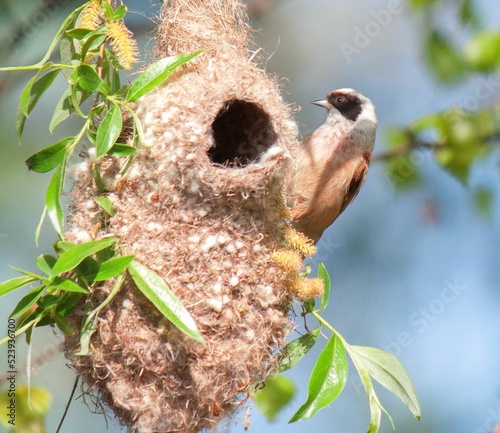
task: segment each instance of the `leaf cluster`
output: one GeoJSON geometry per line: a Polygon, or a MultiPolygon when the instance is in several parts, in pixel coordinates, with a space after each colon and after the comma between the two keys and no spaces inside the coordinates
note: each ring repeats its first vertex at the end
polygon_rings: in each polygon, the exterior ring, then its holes
{"type": "Polygon", "coordinates": [[[304,315],[311,315],[319,321],[319,326],[289,343],[281,350],[276,375],[264,383],[267,385],[256,393],[255,398],[257,404],[269,419],[273,420],[286,403],[293,399],[294,387],[282,373],[296,365],[314,346],[324,327],[333,333],[316,361],[309,380],[307,401],[295,412],[289,422],[294,422],[308,419],[320,410],[326,407],[339,397],[345,386],[348,376],[348,364],[346,354],[350,357],[363,385],[368,397],[371,417],[367,432],[374,433],[379,430],[382,411],[386,414],[394,428],[393,420],[380,402],[373,386],[373,379],[396,395],[409,409],[416,418],[420,418],[421,408],[412,383],[405,368],[392,354],[376,348],[350,345],[341,334],[332,327],[320,314],[328,304],[330,293],[330,278],[324,265],[320,263],[318,269],[318,278],[322,279],[325,285],[324,294],[317,309],[315,299],[303,303],[304,315]]]}
{"type": "MultiPolygon", "coordinates": [[[[174,70],[198,55],[201,51],[161,59],[151,65],[131,84],[122,84],[119,71],[126,67],[120,63],[117,52],[110,45],[110,25],[115,22],[121,22],[127,12],[126,6],[121,5],[114,10],[109,3],[103,0],[101,4],[104,23],[95,29],[79,28],[80,16],[87,6],[96,2],[88,2],[72,12],[62,24],[44,58],[36,64],[27,66],[0,68],[0,71],[15,71],[32,70],[36,72],[22,91],[16,117],[17,137],[21,139],[27,119],[43,95],[61,74],[69,84],[57,103],[49,125],[50,132],[73,114],[82,119],[83,125],[79,132],[72,136],[64,138],[37,152],[25,161],[29,169],[41,173],[55,170],[45,197],[46,213],[61,240],[64,232],[64,218],[60,199],[63,189],[67,163],[79,144],[85,139],[94,147],[97,160],[106,155],[124,158],[121,175],[127,171],[139,146],[145,144],[141,123],[133,109],[133,103],[165,81],[174,70]],[[125,116],[129,116],[132,124],[129,131],[131,145],[120,142],[125,116]],[[58,47],[60,62],[56,63],[50,59],[55,56],[58,47]]],[[[95,163],[93,171],[96,183],[105,192],[100,179],[99,164],[95,163]]]]}
{"type": "Polygon", "coordinates": [[[36,259],[40,274],[17,269],[23,275],[0,284],[0,296],[27,286],[31,288],[14,309],[10,317],[17,319],[16,335],[25,332],[29,342],[34,328],[53,324],[66,334],[76,333],[68,317],[85,299],[89,299],[94,289],[105,281],[114,280],[114,287],[107,299],[92,311],[86,312],[80,332],[81,354],[87,353],[98,313],[116,295],[128,273],[138,287],[165,317],[187,335],[203,343],[203,339],[190,315],[161,278],[129,255],[122,255],[118,247],[118,238],[107,238],[75,245],[64,240],[64,215],[61,201],[68,162],[80,143],[86,138],[95,155],[92,163],[95,182],[102,195],[96,198],[103,221],[115,213],[102,185],[99,172],[100,160],[107,155],[123,159],[122,175],[128,169],[139,146],[145,145],[141,123],[133,109],[133,104],[140,98],[163,83],[177,68],[197,56],[201,51],[161,59],[149,66],[131,84],[122,84],[119,71],[128,67],[119,60],[125,57],[119,52],[131,47],[130,34],[122,22],[128,10],[124,4],[115,8],[106,0],[91,0],[74,10],[63,22],[43,59],[34,65],[4,68],[0,71],[36,71],[21,93],[16,119],[18,136],[21,140],[26,121],[41,98],[59,76],[64,77],[68,84],[55,108],[49,127],[50,132],[72,115],[81,117],[83,125],[79,132],[49,145],[26,159],[25,163],[29,169],[39,173],[54,172],[46,192],[45,207],[36,235],[38,239],[43,220],[47,214],[60,239],[54,246],[56,255],[43,254],[36,259]],[[83,14],[96,7],[98,20],[88,28],[80,27],[83,14]],[[125,115],[132,119],[130,144],[120,143],[125,115]],[[59,54],[57,63],[51,59],[59,54]]]}
{"type": "MultiPolygon", "coordinates": [[[[464,185],[468,184],[469,176],[472,166],[479,161],[492,154],[495,148],[500,142],[499,104],[496,96],[500,82],[496,75],[500,69],[500,31],[495,28],[487,28],[479,12],[478,2],[474,0],[462,0],[454,2],[443,0],[411,0],[411,4],[416,14],[421,15],[423,19],[422,37],[425,53],[430,69],[438,80],[449,85],[458,85],[473,77],[476,78],[476,85],[457,105],[443,111],[426,115],[403,128],[395,128],[389,132],[387,139],[388,150],[384,157],[388,176],[396,188],[405,189],[415,187],[422,182],[421,168],[423,160],[431,152],[436,162],[464,185]]],[[[483,206],[492,200],[480,202],[483,206]]]]}
{"type": "MultiPolygon", "coordinates": [[[[65,334],[71,335],[76,332],[68,317],[84,298],[89,299],[95,287],[104,281],[115,279],[114,287],[108,297],[94,309],[84,313],[80,337],[81,349],[79,354],[84,355],[88,353],[91,336],[95,330],[95,320],[99,312],[112,300],[122,285],[127,271],[139,289],[167,319],[187,335],[202,343],[205,343],[190,314],[162,279],[155,273],[135,260],[133,255],[120,255],[117,247],[118,239],[112,237],[74,245],[67,241],[59,241],[54,246],[57,256],[42,254],[35,260],[40,272],[39,274],[16,268],[23,276],[11,279],[0,284],[0,297],[22,287],[35,285],[19,302],[9,317],[17,320],[16,336],[25,332],[29,343],[34,328],[42,326],[55,325],[65,334]]],[[[7,336],[0,343],[5,343],[11,337],[7,336]]]]}

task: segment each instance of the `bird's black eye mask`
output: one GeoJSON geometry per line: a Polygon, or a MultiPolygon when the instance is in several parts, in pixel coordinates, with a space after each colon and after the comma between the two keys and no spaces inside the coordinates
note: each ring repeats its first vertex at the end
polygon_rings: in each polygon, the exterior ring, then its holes
{"type": "Polygon", "coordinates": [[[327,99],[330,104],[339,110],[340,113],[346,118],[352,121],[356,121],[362,110],[361,101],[357,96],[341,93],[337,93],[333,92],[328,95],[327,99]]]}

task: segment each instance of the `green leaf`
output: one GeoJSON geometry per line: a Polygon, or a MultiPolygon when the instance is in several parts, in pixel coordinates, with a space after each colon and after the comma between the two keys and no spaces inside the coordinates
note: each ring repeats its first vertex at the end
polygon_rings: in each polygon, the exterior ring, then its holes
{"type": "Polygon", "coordinates": [[[28,117],[30,113],[43,93],[44,93],[58,74],[60,69],[58,68],[40,77],[46,70],[52,68],[52,63],[48,63],[39,69],[39,70],[28,82],[21,93],[19,106],[20,110],[25,117],[28,117]]]}
{"type": "Polygon", "coordinates": [[[120,274],[125,271],[135,257],[136,256],[131,255],[127,256],[114,257],[100,264],[98,271],[93,281],[103,281],[114,277],[120,274]]]}
{"type": "Polygon", "coordinates": [[[104,196],[100,196],[95,199],[95,201],[101,209],[103,209],[109,216],[113,216],[115,212],[114,211],[113,205],[110,199],[104,196]]]}
{"type": "Polygon", "coordinates": [[[255,395],[254,397],[257,407],[264,416],[270,421],[274,421],[279,412],[291,401],[295,393],[295,386],[291,380],[284,376],[280,375],[266,380],[264,388],[260,389],[255,395]]]}
{"type": "Polygon", "coordinates": [[[19,108],[16,113],[15,123],[17,134],[18,142],[20,142],[22,137],[26,120],[27,119],[21,111],[19,108]]]}
{"type": "MultiPolygon", "coordinates": [[[[70,37],[64,34],[63,34],[59,42],[60,63],[70,65],[76,63],[75,58],[75,53],[76,53],[74,40],[70,37]]],[[[72,69],[66,69],[66,68],[62,70],[63,75],[68,79],[71,75],[73,71],[72,69]]]]}
{"type": "Polygon", "coordinates": [[[289,423],[307,419],[313,416],[316,412],[332,403],[341,393],[346,383],[348,368],[344,349],[341,339],[334,334],[329,341],[321,353],[312,372],[309,382],[308,393],[308,399],[298,410],[289,421],[289,423]]]}
{"type": "Polygon", "coordinates": [[[381,408],[378,402],[374,396],[370,396],[369,400],[370,414],[370,422],[368,428],[367,433],[377,433],[380,427],[381,421],[381,408]]]}
{"type": "Polygon", "coordinates": [[[28,85],[23,92],[20,105],[16,115],[16,128],[19,141],[23,132],[26,120],[40,98],[50,86],[60,71],[60,67],[47,73],[32,84],[28,89],[28,85]]]}
{"type": "Polygon", "coordinates": [[[312,348],[316,342],[321,330],[321,325],[310,332],[287,344],[279,353],[278,372],[283,372],[291,368],[297,364],[308,352],[312,348]]]}
{"type": "Polygon", "coordinates": [[[359,375],[369,400],[370,414],[370,422],[367,433],[377,433],[379,429],[381,420],[381,411],[383,410],[388,416],[392,426],[394,427],[392,419],[385,409],[383,408],[378,399],[374,390],[372,382],[367,371],[361,363],[357,356],[352,354],[351,346],[345,345],[350,355],[354,365],[359,375]]]}
{"type": "Polygon", "coordinates": [[[55,322],[60,330],[65,334],[68,335],[74,335],[76,331],[75,329],[67,318],[59,315],[55,313],[52,317],[55,322]]]}
{"type": "Polygon", "coordinates": [[[497,69],[500,65],[500,32],[496,31],[484,31],[474,35],[469,42],[465,52],[466,59],[470,66],[482,72],[491,72],[497,69]]]}
{"type": "Polygon", "coordinates": [[[53,246],[56,253],[60,255],[62,253],[72,248],[76,245],[72,242],[61,240],[56,242],[55,242],[53,246]]]}
{"type": "Polygon", "coordinates": [[[82,356],[87,355],[90,347],[91,337],[96,329],[95,319],[97,315],[114,297],[120,289],[125,278],[124,274],[120,274],[116,280],[111,291],[104,301],[100,304],[93,310],[87,315],[83,317],[80,335],[80,351],[75,355],[82,356]]]}
{"type": "Polygon", "coordinates": [[[37,274],[23,269],[17,268],[13,266],[8,266],[10,267],[14,270],[22,274],[32,278],[36,280],[47,281],[49,280],[47,278],[37,274]]]}
{"type": "Polygon", "coordinates": [[[59,258],[53,267],[51,275],[54,276],[67,272],[73,269],[86,258],[111,245],[115,244],[118,240],[115,238],[105,238],[100,240],[79,244],[72,247],[61,253],[59,258]]]}
{"type": "Polygon", "coordinates": [[[84,28],[73,28],[71,29],[66,31],[65,34],[69,37],[75,39],[80,40],[87,36],[92,30],[84,28]]]}
{"type": "Polygon", "coordinates": [[[41,254],[43,255],[38,256],[36,260],[36,263],[39,268],[43,272],[47,275],[51,274],[52,267],[53,267],[57,259],[53,256],[45,254],[41,254]]]}
{"type": "Polygon", "coordinates": [[[99,158],[106,154],[114,145],[122,130],[122,115],[120,107],[114,104],[109,110],[97,130],[96,143],[96,156],[99,158]]]}
{"type": "Polygon", "coordinates": [[[52,287],[62,290],[66,292],[88,294],[88,291],[72,280],[68,278],[60,277],[56,277],[50,285],[51,289],[52,287]]]}
{"type": "Polygon", "coordinates": [[[48,295],[43,296],[39,299],[38,304],[38,305],[42,312],[42,315],[47,315],[52,308],[60,302],[60,297],[55,295],[48,294],[48,295]]]}
{"type": "Polygon", "coordinates": [[[420,167],[413,162],[413,153],[407,153],[404,155],[388,159],[386,166],[386,171],[388,179],[389,179],[396,190],[408,190],[418,185],[421,181],[422,175],[421,177],[420,167]]]}
{"type": "Polygon", "coordinates": [[[72,91],[71,87],[67,87],[61,97],[56,106],[52,117],[49,126],[49,132],[52,133],[58,125],[69,117],[73,111],[72,100],[72,91]]]}
{"type": "Polygon", "coordinates": [[[180,330],[200,343],[205,344],[204,340],[197,328],[194,320],[178,298],[173,293],[161,277],[145,266],[134,260],[129,266],[129,272],[137,286],[141,291],[156,307],[162,314],[180,330]]]}
{"type": "Polygon", "coordinates": [[[421,408],[412,383],[410,378],[406,370],[399,360],[393,355],[380,349],[371,347],[357,346],[350,346],[350,352],[351,357],[356,356],[359,364],[364,367],[371,377],[402,400],[416,418],[419,419],[421,414],[421,408]]]}
{"type": "Polygon", "coordinates": [[[64,230],[64,219],[63,212],[60,200],[60,197],[62,193],[64,177],[64,164],[60,164],[53,175],[46,192],[45,205],[46,203],[47,213],[59,237],[62,238],[64,230]]]}
{"type": "Polygon", "coordinates": [[[46,286],[42,285],[31,291],[21,299],[8,318],[14,318],[18,317],[27,311],[35,305],[40,297],[42,296],[46,286]]]}
{"type": "Polygon", "coordinates": [[[42,227],[44,223],[47,212],[47,206],[44,206],[40,220],[35,231],[35,244],[37,248],[39,245],[39,241],[42,228],[42,227]]]}
{"type": "Polygon", "coordinates": [[[120,143],[115,143],[111,149],[107,152],[110,155],[118,157],[125,157],[130,156],[136,153],[137,149],[134,147],[126,144],[120,143]]]}
{"type": "Polygon", "coordinates": [[[18,277],[8,280],[4,282],[0,283],[0,297],[10,292],[22,287],[37,280],[33,277],[27,276],[21,276],[23,277],[18,277]]]}
{"type": "MultiPolygon", "coordinates": [[[[60,39],[62,40],[66,39],[64,33],[70,25],[74,24],[76,18],[82,10],[86,7],[86,3],[73,10],[63,22],[59,28],[55,36],[52,41],[50,46],[42,60],[37,64],[40,65],[46,63],[52,54],[60,39]]],[[[62,61],[63,64],[67,62],[62,61]]]]}
{"type": "Polygon", "coordinates": [[[445,82],[451,82],[456,81],[462,78],[466,70],[465,63],[458,51],[444,35],[437,31],[433,31],[429,33],[426,43],[427,49],[427,56],[433,71],[439,79],[445,82]]]}
{"type": "Polygon", "coordinates": [[[107,36],[105,30],[103,26],[91,32],[87,37],[81,49],[81,60],[85,59],[89,51],[97,51],[100,47],[106,40],[107,36]]]}
{"type": "Polygon", "coordinates": [[[474,0],[463,0],[459,10],[459,14],[460,24],[463,26],[469,25],[475,30],[481,27],[482,23],[475,4],[474,0]]]}
{"type": "Polygon", "coordinates": [[[72,81],[77,84],[83,89],[87,91],[92,92],[96,90],[100,86],[102,81],[94,67],[86,64],[80,64],[75,71],[72,76],[72,81]]]}
{"type": "Polygon", "coordinates": [[[316,303],[316,299],[314,298],[310,298],[303,303],[303,306],[305,310],[307,313],[312,313],[310,312],[314,311],[316,303]]]}
{"type": "Polygon", "coordinates": [[[117,253],[113,245],[108,247],[101,250],[96,253],[96,260],[100,263],[102,263],[112,258],[117,256],[117,253]]]}
{"type": "Polygon", "coordinates": [[[62,295],[62,299],[56,308],[56,313],[63,317],[67,317],[74,309],[78,304],[82,298],[82,295],[78,293],[71,293],[67,292],[62,295]]]}
{"type": "Polygon", "coordinates": [[[98,260],[97,260],[92,257],[87,257],[74,269],[78,277],[84,280],[87,284],[91,284],[94,280],[95,276],[96,276],[99,269],[99,264],[98,260]]]}
{"type": "Polygon", "coordinates": [[[318,270],[317,277],[323,280],[324,286],[324,290],[320,305],[319,311],[323,311],[327,307],[329,300],[331,288],[331,282],[329,274],[324,264],[321,261],[318,265],[318,270]]]}
{"type": "Polygon", "coordinates": [[[80,349],[78,353],[74,353],[79,356],[84,356],[88,354],[90,347],[90,341],[92,336],[97,329],[96,323],[95,322],[94,317],[89,315],[84,317],[82,321],[82,325],[80,333],[80,349]]]}
{"type": "Polygon", "coordinates": [[[203,51],[197,51],[190,54],[182,54],[177,56],[173,56],[161,59],[154,63],[143,72],[131,86],[129,90],[126,98],[128,102],[133,102],[153,89],[158,86],[174,71],[180,66],[184,64],[200,54],[203,51]]]}
{"type": "MultiPolygon", "coordinates": [[[[20,328],[20,324],[19,323],[17,328],[15,332],[15,336],[17,336],[28,330],[36,325],[40,319],[40,318],[37,317],[29,322],[25,323],[24,322],[20,328]]],[[[4,344],[11,338],[8,334],[7,336],[0,340],[0,346],[4,344]]]]}
{"type": "Polygon", "coordinates": [[[114,10],[112,19],[117,21],[122,20],[128,11],[127,7],[124,5],[120,5],[114,10]]]}
{"type": "Polygon", "coordinates": [[[114,18],[113,19],[114,12],[112,7],[109,3],[105,2],[103,4],[105,10],[104,13],[105,18],[110,19],[108,20],[113,20],[114,18]]]}
{"type": "Polygon", "coordinates": [[[67,146],[74,141],[75,137],[67,137],[50,146],[47,147],[29,157],[25,162],[29,169],[39,173],[44,173],[53,169],[58,165],[63,162],[67,146]]]}

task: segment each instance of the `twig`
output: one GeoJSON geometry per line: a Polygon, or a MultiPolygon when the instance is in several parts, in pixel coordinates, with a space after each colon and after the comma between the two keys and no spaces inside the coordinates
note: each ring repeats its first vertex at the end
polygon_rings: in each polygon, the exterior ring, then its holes
{"type": "Polygon", "coordinates": [[[426,149],[434,151],[439,149],[445,147],[445,144],[441,142],[429,142],[422,140],[415,139],[405,146],[398,147],[372,156],[372,162],[385,161],[399,156],[403,156],[417,149],[426,149]]]}
{"type": "Polygon", "coordinates": [[[73,398],[78,384],[79,378],[79,376],[77,375],[74,382],[70,395],[61,419],[55,433],[59,433],[63,423],[68,411],[73,398]]]}
{"type": "MultiPolygon", "coordinates": [[[[393,158],[405,155],[417,149],[425,149],[435,151],[446,147],[447,143],[443,141],[428,141],[421,139],[411,132],[408,132],[409,141],[407,145],[399,147],[373,155],[372,162],[386,161],[393,158]]],[[[500,131],[495,131],[486,135],[477,137],[477,141],[483,143],[490,143],[500,138],[500,131]]]]}

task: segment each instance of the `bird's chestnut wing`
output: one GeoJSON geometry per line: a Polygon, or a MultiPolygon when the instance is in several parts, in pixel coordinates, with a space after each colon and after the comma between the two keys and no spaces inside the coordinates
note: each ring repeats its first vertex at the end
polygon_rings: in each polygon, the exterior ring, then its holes
{"type": "Polygon", "coordinates": [[[363,158],[358,165],[354,171],[353,176],[346,192],[340,209],[339,216],[354,199],[357,195],[366,178],[368,172],[370,159],[370,154],[366,155],[363,155],[363,158]]]}

